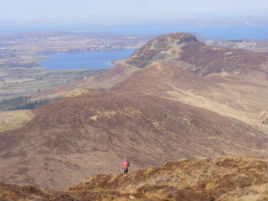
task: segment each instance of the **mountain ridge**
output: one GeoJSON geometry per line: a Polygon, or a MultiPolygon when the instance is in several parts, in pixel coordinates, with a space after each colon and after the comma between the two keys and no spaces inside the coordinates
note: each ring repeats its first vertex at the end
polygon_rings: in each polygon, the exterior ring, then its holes
{"type": "Polygon", "coordinates": [[[268,73],[267,65],[268,59],[266,53],[258,52],[252,52],[248,50],[226,48],[218,46],[207,45],[199,41],[193,35],[179,32],[177,33],[165,34],[149,41],[144,45],[132,54],[130,58],[120,62],[116,62],[115,66],[100,75],[78,81],[69,85],[63,86],[59,88],[55,87],[51,91],[44,92],[33,97],[33,100],[35,100],[49,96],[54,98],[64,96],[69,91],[75,89],[107,89],[112,87],[116,84],[126,79],[141,69],[155,62],[160,62],[171,59],[174,64],[178,61],[185,64],[179,68],[201,75],[216,74],[223,76],[236,76],[246,78],[246,80],[254,81],[254,85],[262,80],[261,84],[267,85],[268,73]],[[235,72],[234,70],[239,70],[239,72],[235,72]],[[231,67],[227,66],[231,63],[231,67]],[[249,68],[251,72],[247,72],[249,68]],[[251,73],[255,76],[250,76],[251,73]],[[256,75],[258,79],[256,81],[256,75]]]}

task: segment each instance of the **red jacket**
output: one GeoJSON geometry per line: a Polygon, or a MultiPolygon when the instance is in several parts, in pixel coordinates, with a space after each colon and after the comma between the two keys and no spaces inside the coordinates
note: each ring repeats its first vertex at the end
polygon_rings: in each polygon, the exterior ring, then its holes
{"type": "Polygon", "coordinates": [[[124,168],[128,168],[128,161],[126,160],[123,162],[124,168]]]}

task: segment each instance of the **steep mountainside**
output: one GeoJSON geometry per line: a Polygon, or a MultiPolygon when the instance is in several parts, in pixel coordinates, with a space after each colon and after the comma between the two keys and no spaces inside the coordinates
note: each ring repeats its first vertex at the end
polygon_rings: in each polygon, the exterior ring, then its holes
{"type": "Polygon", "coordinates": [[[267,80],[267,75],[268,71],[266,66],[267,62],[267,53],[260,53],[252,52],[247,50],[226,48],[218,46],[210,46],[198,41],[195,37],[190,34],[180,33],[173,33],[171,34],[163,35],[147,43],[133,54],[128,62],[138,67],[143,68],[155,61],[160,61],[170,59],[175,60],[181,60],[192,65],[185,66],[184,70],[189,70],[197,74],[204,75],[223,72],[245,75],[252,74],[253,71],[257,71],[261,74],[264,71],[264,76],[267,80]]]}
{"type": "Polygon", "coordinates": [[[34,119],[18,130],[0,133],[0,180],[20,184],[30,184],[47,188],[56,188],[60,189],[77,182],[86,176],[104,173],[121,172],[122,156],[128,156],[132,163],[132,169],[143,168],[162,164],[167,161],[183,158],[209,158],[222,156],[239,155],[252,156],[265,154],[267,146],[267,136],[253,129],[242,122],[227,118],[205,110],[196,108],[177,102],[156,97],[150,96],[111,92],[95,92],[70,98],[65,98],[55,103],[36,109],[34,119]]]}
{"type": "Polygon", "coordinates": [[[163,98],[173,100],[209,110],[229,117],[238,119],[255,127],[260,128],[264,128],[263,131],[266,131],[267,127],[267,113],[268,109],[267,100],[268,95],[267,86],[264,84],[256,84],[248,81],[231,75],[227,76],[216,75],[206,76],[202,76],[180,69],[180,66],[185,66],[189,65],[182,62],[164,61],[165,62],[154,63],[141,70],[122,82],[114,86],[111,90],[123,93],[127,92],[157,96],[163,98]],[[266,123],[263,126],[262,122],[266,123]]]}
{"type": "Polygon", "coordinates": [[[114,86],[112,90],[119,91],[131,91],[134,93],[139,93],[157,96],[185,103],[191,105],[207,109],[220,114],[241,120],[255,127],[261,128],[267,132],[267,115],[268,107],[267,103],[268,91],[267,92],[268,83],[267,54],[251,52],[246,50],[232,49],[220,47],[208,46],[196,40],[196,38],[188,34],[174,34],[165,35],[151,41],[134,53],[128,63],[136,65],[142,69],[135,73],[129,78],[114,86]]]}
{"type": "Polygon", "coordinates": [[[200,160],[182,160],[175,162],[170,162],[161,167],[157,167],[133,172],[127,175],[99,175],[95,177],[89,178],[81,184],[75,185],[64,191],[60,192],[50,191],[44,192],[30,186],[19,186],[0,183],[0,199],[7,201],[13,201],[17,200],[24,201],[34,200],[45,201],[92,201],[111,200],[124,201],[128,200],[139,201],[164,201],[168,200],[193,201],[228,201],[232,200],[247,201],[265,201],[268,199],[267,168],[267,159],[261,158],[232,158],[224,158],[200,160]]]}

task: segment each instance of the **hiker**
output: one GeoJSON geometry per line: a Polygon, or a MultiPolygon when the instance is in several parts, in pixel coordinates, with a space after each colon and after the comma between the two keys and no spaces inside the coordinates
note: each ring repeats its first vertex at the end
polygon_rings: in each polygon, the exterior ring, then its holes
{"type": "Polygon", "coordinates": [[[125,174],[129,173],[128,172],[129,163],[126,157],[125,157],[123,161],[124,171],[125,174]]]}

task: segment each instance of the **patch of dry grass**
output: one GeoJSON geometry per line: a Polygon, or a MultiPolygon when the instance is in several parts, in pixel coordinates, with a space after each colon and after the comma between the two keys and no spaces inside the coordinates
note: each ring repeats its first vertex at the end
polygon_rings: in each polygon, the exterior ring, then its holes
{"type": "Polygon", "coordinates": [[[267,93],[262,87],[247,85],[247,86],[240,84],[226,84],[219,84],[223,88],[220,90],[211,86],[208,93],[199,94],[194,91],[188,90],[183,90],[175,87],[173,91],[167,91],[167,98],[178,101],[198,107],[206,109],[220,114],[226,116],[240,120],[246,123],[263,132],[267,133],[267,97],[267,93]]]}
{"type": "Polygon", "coordinates": [[[40,199],[48,196],[43,192],[33,187],[29,186],[22,186],[22,187],[15,185],[9,184],[5,184],[0,182],[0,200],[3,201],[14,201],[14,200],[19,201],[42,200],[40,199]]]}
{"type": "Polygon", "coordinates": [[[72,97],[79,96],[80,95],[89,93],[89,91],[88,90],[80,89],[75,89],[70,91],[63,97],[72,97]]]}
{"type": "Polygon", "coordinates": [[[0,132],[12,130],[17,129],[21,127],[28,122],[33,119],[34,115],[31,110],[17,110],[15,111],[1,111],[0,114],[0,132]]]}

